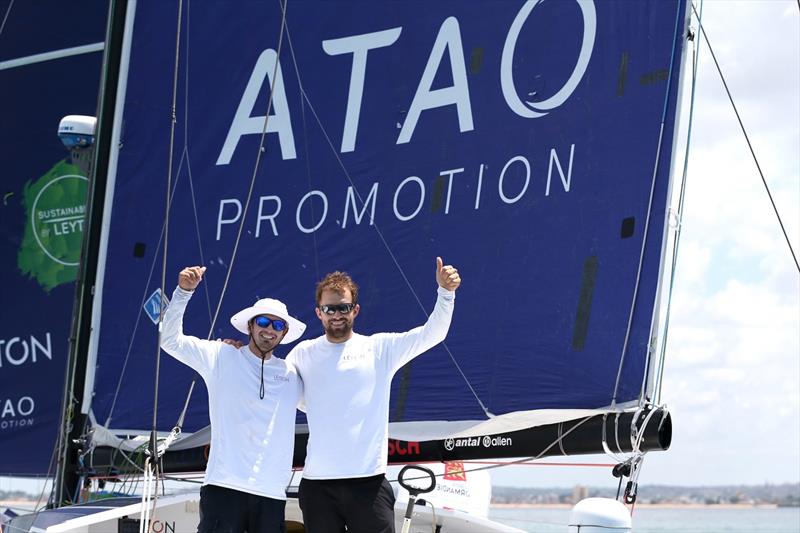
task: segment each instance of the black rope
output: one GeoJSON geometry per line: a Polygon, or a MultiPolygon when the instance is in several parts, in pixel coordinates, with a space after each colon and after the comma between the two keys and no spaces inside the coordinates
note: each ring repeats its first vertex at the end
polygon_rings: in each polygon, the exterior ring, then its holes
{"type": "MultiPolygon", "coordinates": [[[[746,141],[751,154],[778,221],[789,249],[799,274],[800,272],[800,265],[796,256],[770,190],[743,123],[717,59],[705,30],[704,26],[700,24],[700,29],[710,52],[726,92],[746,141]]],[[[694,4],[691,8],[696,12],[694,4]]],[[[800,6],[800,0],[798,2],[800,6]]]]}
{"type": "Polygon", "coordinates": [[[262,353],[261,360],[260,385],[259,394],[260,399],[264,400],[263,399],[265,395],[264,374],[264,366],[265,358],[263,354],[262,353]]]}
{"type": "Polygon", "coordinates": [[[156,353],[156,365],[154,385],[154,392],[152,426],[150,445],[156,477],[158,473],[157,446],[157,429],[158,393],[160,376],[161,342],[161,334],[164,312],[163,298],[166,290],[166,280],[169,222],[174,146],[178,74],[178,67],[180,56],[180,43],[183,2],[179,0],[178,7],[175,49],[175,65],[173,77],[173,86],[168,164],[165,204],[164,231],[162,262],[161,297],[156,353]]]}

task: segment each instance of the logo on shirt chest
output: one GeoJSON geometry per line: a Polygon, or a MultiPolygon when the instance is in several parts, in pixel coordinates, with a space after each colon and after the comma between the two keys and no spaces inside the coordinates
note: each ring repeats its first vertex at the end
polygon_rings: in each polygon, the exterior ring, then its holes
{"type": "Polygon", "coordinates": [[[277,374],[272,376],[272,381],[275,382],[280,382],[287,383],[291,380],[290,379],[288,375],[277,374]]]}
{"type": "Polygon", "coordinates": [[[342,362],[350,362],[361,361],[366,360],[369,356],[369,354],[364,352],[359,352],[357,353],[346,353],[341,355],[340,360],[342,362]]]}
{"type": "Polygon", "coordinates": [[[370,361],[374,359],[375,355],[373,350],[368,348],[366,349],[350,350],[342,352],[339,358],[339,363],[356,363],[370,361]]]}

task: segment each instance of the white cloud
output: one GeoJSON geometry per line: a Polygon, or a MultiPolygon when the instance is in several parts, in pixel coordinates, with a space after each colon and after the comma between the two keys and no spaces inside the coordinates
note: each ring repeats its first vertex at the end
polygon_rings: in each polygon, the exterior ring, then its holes
{"type": "MultiPolygon", "coordinates": [[[[685,206],[673,301],[662,398],[668,403],[674,418],[674,442],[670,452],[648,456],[643,479],[650,483],[749,483],[799,481],[800,473],[800,279],[747,146],[706,47],[703,42],[685,206]]],[[[704,23],[796,251],[800,245],[800,65],[796,2],[736,2],[705,2],[704,23]]]]}

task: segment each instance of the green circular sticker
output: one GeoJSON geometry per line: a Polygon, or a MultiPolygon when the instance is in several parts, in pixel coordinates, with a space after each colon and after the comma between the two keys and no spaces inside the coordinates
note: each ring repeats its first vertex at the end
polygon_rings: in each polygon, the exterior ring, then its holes
{"type": "Polygon", "coordinates": [[[25,211],[25,229],[17,257],[17,264],[21,273],[35,279],[44,290],[48,292],[58,286],[74,281],[77,275],[83,237],[88,181],[80,168],[66,159],[58,162],[44,175],[25,184],[21,200],[25,211]]]}
{"type": "Polygon", "coordinates": [[[52,260],[66,266],[77,266],[79,262],[84,224],[85,204],[88,182],[86,177],[71,174],[57,177],[45,185],[38,193],[34,199],[30,215],[33,234],[41,250],[52,260]]]}

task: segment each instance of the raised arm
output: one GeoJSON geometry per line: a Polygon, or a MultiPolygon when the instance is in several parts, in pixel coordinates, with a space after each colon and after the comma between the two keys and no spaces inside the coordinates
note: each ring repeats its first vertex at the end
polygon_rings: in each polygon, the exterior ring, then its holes
{"type": "Polygon", "coordinates": [[[417,356],[444,340],[448,332],[454,307],[455,293],[461,282],[460,276],[456,268],[451,265],[444,265],[441,257],[436,257],[436,278],[438,285],[436,304],[426,323],[405,333],[393,334],[381,334],[380,337],[389,354],[388,360],[395,371],[417,356]]]}
{"type": "Polygon", "coordinates": [[[173,357],[194,369],[206,379],[212,373],[222,343],[201,339],[183,334],[183,315],[194,290],[200,282],[205,271],[205,267],[194,266],[183,269],[179,274],[178,285],[173,293],[171,302],[164,315],[161,333],[161,348],[173,357]]]}

